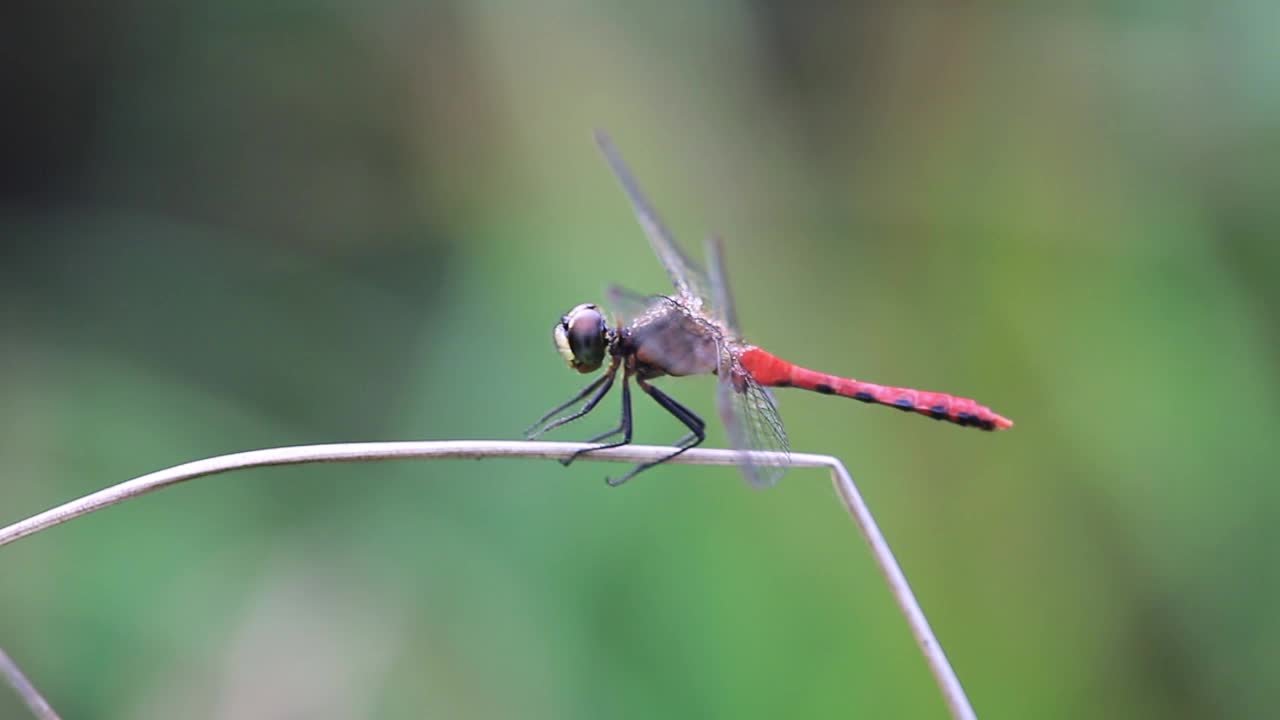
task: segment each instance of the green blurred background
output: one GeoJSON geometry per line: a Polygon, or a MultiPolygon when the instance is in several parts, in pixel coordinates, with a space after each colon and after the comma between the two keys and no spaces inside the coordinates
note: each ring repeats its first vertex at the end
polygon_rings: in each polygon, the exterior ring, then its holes
{"type": "MultiPolygon", "coordinates": [[[[659,292],[666,281],[590,137],[607,127],[687,249],[722,232],[747,337],[800,363],[869,380],[972,395],[1018,423],[995,436],[797,390],[779,394],[794,450],[840,455],[861,483],[979,713],[986,717],[1262,717],[1280,701],[1277,433],[1280,428],[1280,250],[1273,233],[1280,220],[1280,5],[1269,3],[937,3],[846,5],[716,1],[677,11],[614,3],[163,3],[12,3],[3,26],[3,160],[0,187],[0,524],[168,464],[244,449],[325,441],[516,438],[529,422],[582,385],[551,349],[550,326],[572,304],[600,299],[609,282],[659,292]]],[[[68,718],[603,717],[945,717],[945,707],[860,538],[820,471],[793,470],[778,488],[752,492],[730,468],[664,467],[614,491],[601,482],[613,465],[491,460],[283,468],[223,475],[126,504],[0,549],[0,640],[68,718]]],[[[682,431],[642,397],[637,441],[667,443],[682,431]]],[[[678,399],[713,419],[712,379],[662,382],[678,399]]],[[[556,439],[581,439],[614,422],[617,400],[556,439]]],[[[0,718],[27,716],[10,692],[0,690],[0,718]]]]}

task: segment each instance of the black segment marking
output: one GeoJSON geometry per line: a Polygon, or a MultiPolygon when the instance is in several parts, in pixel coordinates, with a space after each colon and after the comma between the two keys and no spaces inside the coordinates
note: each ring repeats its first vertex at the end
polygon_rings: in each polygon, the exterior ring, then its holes
{"type": "Polygon", "coordinates": [[[854,395],[854,399],[864,402],[873,402],[876,400],[872,394],[865,392],[858,392],[854,395]]]}
{"type": "Polygon", "coordinates": [[[934,405],[930,410],[931,416],[935,419],[942,420],[947,418],[948,416],[945,405],[934,405]]]}
{"type": "Polygon", "coordinates": [[[909,400],[905,398],[901,398],[893,403],[893,405],[905,411],[909,411],[914,410],[914,404],[909,400]]]}
{"type": "Polygon", "coordinates": [[[834,394],[834,388],[830,385],[823,383],[819,383],[815,385],[814,390],[819,393],[824,394],[834,394]]]}
{"type": "Polygon", "coordinates": [[[975,415],[965,412],[961,412],[956,417],[955,422],[963,426],[975,425],[979,422],[975,415]]]}
{"type": "Polygon", "coordinates": [[[791,387],[792,383],[788,380],[784,379],[784,380],[777,381],[774,385],[776,387],[791,387]]]}

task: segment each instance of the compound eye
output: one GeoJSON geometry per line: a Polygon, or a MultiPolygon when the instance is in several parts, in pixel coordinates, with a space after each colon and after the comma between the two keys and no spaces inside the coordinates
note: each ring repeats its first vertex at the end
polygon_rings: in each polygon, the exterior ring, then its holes
{"type": "Polygon", "coordinates": [[[607,349],[607,326],[604,316],[596,305],[584,304],[576,307],[569,312],[553,330],[557,347],[570,366],[582,373],[592,372],[602,365],[607,349]]]}

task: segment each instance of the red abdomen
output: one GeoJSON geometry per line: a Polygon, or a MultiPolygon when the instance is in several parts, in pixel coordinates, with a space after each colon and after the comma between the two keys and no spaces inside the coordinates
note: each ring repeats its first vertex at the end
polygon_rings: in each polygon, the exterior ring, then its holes
{"type": "Polygon", "coordinates": [[[795,387],[826,394],[834,394],[865,402],[885,405],[905,411],[912,411],[937,419],[990,431],[1006,429],[1014,426],[1012,422],[973,400],[941,393],[878,385],[810,370],[793,364],[758,348],[752,348],[743,352],[740,357],[743,366],[762,385],[774,387],[795,387]]]}

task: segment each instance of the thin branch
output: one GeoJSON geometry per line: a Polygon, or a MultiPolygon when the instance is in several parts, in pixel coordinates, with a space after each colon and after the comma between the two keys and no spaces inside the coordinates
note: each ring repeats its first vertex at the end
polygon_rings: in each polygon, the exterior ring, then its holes
{"type": "MultiPolygon", "coordinates": [[[[208,458],[153,472],[90,494],[0,529],[0,546],[89,513],[191,479],[254,467],[333,462],[367,462],[406,459],[457,459],[512,458],[562,459],[587,445],[573,443],[494,441],[442,441],[329,444],[265,449],[208,458]]],[[[835,457],[810,454],[791,454],[791,467],[824,467],[830,469],[836,489],[864,537],[896,601],[907,622],[954,717],[965,720],[976,717],[966,695],[916,599],[902,571],[846,467],[835,457]]],[[[582,460],[621,462],[650,462],[668,455],[674,448],[629,445],[580,456],[582,460]]],[[[694,449],[673,458],[672,464],[736,465],[740,456],[732,450],[694,449]]],[[[761,465],[778,465],[782,457],[769,453],[752,453],[752,462],[761,465]]]]}
{"type": "Polygon", "coordinates": [[[59,716],[38,691],[17,665],[4,651],[0,648],[0,673],[15,690],[35,716],[41,720],[59,720],[59,716]]]}

